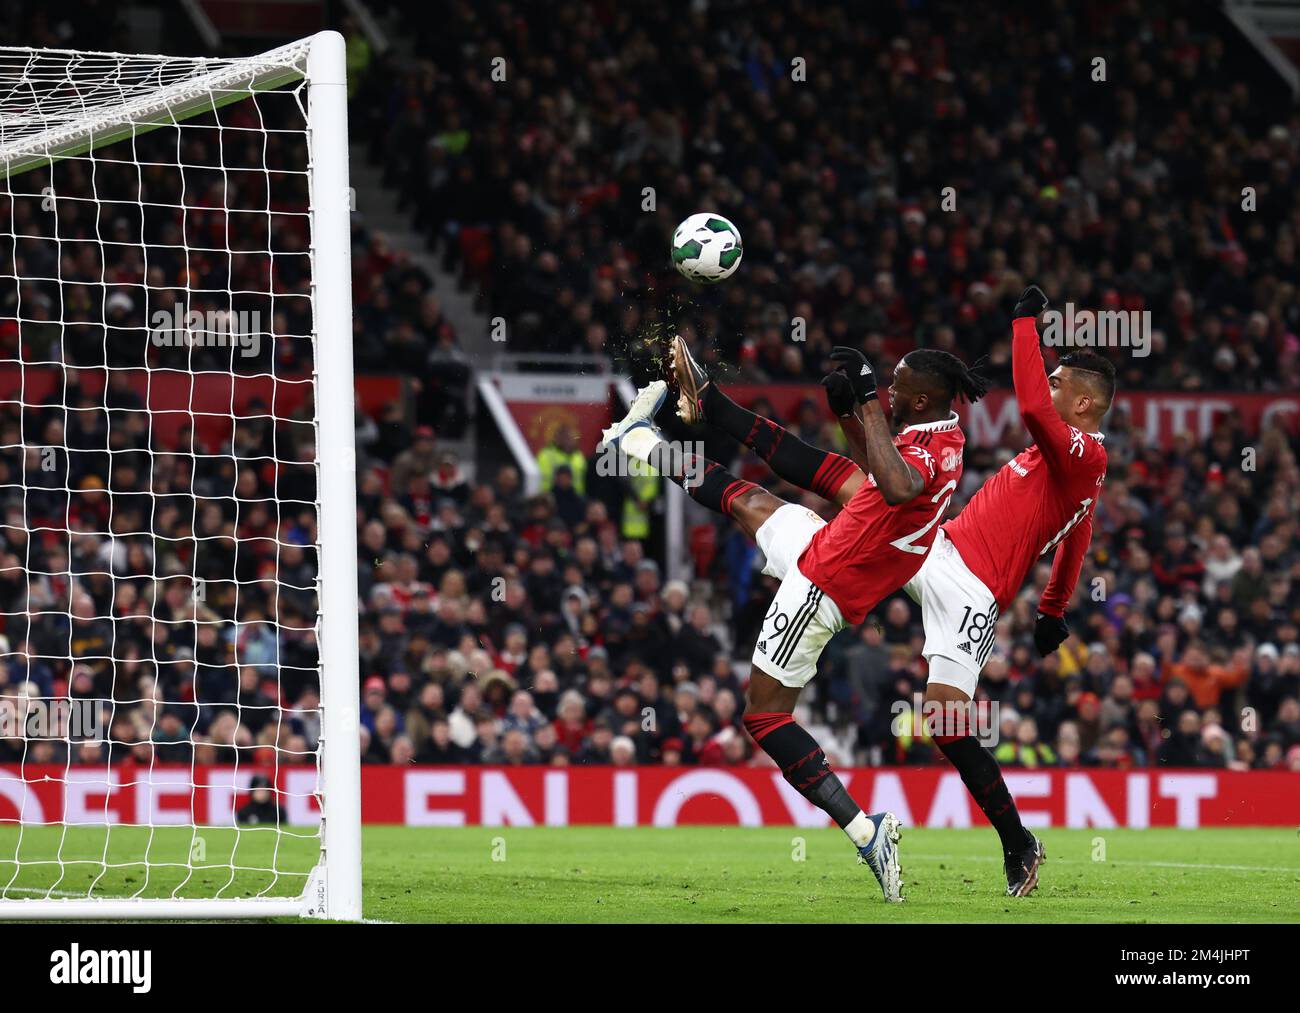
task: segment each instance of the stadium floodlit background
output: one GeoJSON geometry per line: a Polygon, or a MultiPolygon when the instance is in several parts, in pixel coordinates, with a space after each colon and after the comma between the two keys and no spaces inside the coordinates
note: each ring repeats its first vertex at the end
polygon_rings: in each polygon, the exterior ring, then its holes
{"type": "MultiPolygon", "coordinates": [[[[1232,22],[1240,5],[1050,2],[998,14],[951,2],[824,3],[369,2],[285,5],[285,22],[253,29],[237,3],[207,5],[224,47],[245,54],[338,23],[349,39],[357,417],[362,751],[365,765],[770,767],[740,725],[748,657],[774,587],[752,542],[688,502],[659,478],[605,475],[590,435],[622,411],[617,379],[652,377],[673,332],[688,336],[724,385],[813,444],[843,446],[817,386],[833,344],[861,346],[884,374],[912,347],[950,349],[1010,390],[1010,308],[1026,283],[1039,282],[1058,306],[1150,312],[1151,354],[1113,347],[1123,404],[1105,424],[1110,465],[1088,558],[1068,615],[1075,636],[1046,660],[1032,650],[1033,615],[1048,563],[1001,621],[979,695],[1000,704],[1003,767],[1300,772],[1300,257],[1300,117],[1284,38],[1271,62],[1232,22]],[[707,207],[738,224],[746,249],[738,276],[714,288],[693,287],[670,270],[669,237],[679,219],[707,207]]],[[[108,747],[81,744],[72,762],[222,762],[312,763],[315,738],[314,646],[259,616],[310,613],[310,601],[245,602],[237,625],[159,644],[148,619],[185,604],[145,596],[156,561],[196,534],[251,539],[212,566],[306,587],[315,573],[310,552],[260,553],[258,536],[310,545],[312,518],[260,516],[242,501],[313,496],[290,476],[244,471],[225,512],[157,514],[158,538],[77,551],[112,562],[117,581],[68,587],[66,548],[25,544],[20,486],[43,485],[37,455],[5,463],[4,574],[26,564],[46,577],[3,577],[5,636],[0,692],[87,693],[153,680],[150,657],[191,658],[169,690],[200,704],[195,744],[187,742],[188,712],[117,705],[108,747]],[[78,650],[99,657],[116,641],[130,660],[31,664],[21,644],[65,643],[68,630],[14,621],[31,604],[84,597],[87,616],[78,650]]],[[[945,764],[933,745],[890,726],[895,706],[925,689],[919,609],[900,592],[831,644],[805,700],[810,728],[838,765],[897,768],[945,764]]],[[[178,6],[72,0],[55,8],[8,8],[3,36],[24,45],[176,53],[212,51],[178,6]]],[[[75,476],[79,505],[99,519],[132,511],[133,435],[73,392],[26,417],[24,431],[59,442],[65,404],[80,404],[68,445],[110,456],[75,476]]],[[[952,514],[1026,439],[1015,421],[973,432],[952,514]]],[[[291,426],[241,430],[243,457],[293,458],[291,426]]],[[[66,763],[66,745],[0,738],[0,763],[66,763]]],[[[707,454],[781,493],[760,461],[710,435],[707,454]]],[[[25,341],[14,304],[0,304],[0,350],[10,360],[25,341]]],[[[154,497],[195,493],[186,469],[153,469],[154,497]]],[[[296,346],[287,340],[267,351],[290,370],[296,346]]],[[[0,423],[18,443],[19,412],[7,403],[0,423]]],[[[108,306],[122,327],[143,307],[108,306]]],[[[67,354],[103,355],[94,336],[67,354]]],[[[95,220],[62,223],[93,236],[95,220]]]]}

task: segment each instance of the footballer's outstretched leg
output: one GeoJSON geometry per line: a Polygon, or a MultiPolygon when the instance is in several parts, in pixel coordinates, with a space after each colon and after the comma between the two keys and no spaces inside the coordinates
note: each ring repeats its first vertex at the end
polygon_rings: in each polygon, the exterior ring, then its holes
{"type": "Polygon", "coordinates": [[[607,445],[615,447],[628,456],[648,464],[679,485],[696,501],[713,510],[731,517],[750,538],[779,509],[788,503],[751,482],[738,478],[717,463],[688,452],[679,452],[665,440],[653,423],[653,418],[666,397],[666,382],[658,380],[639,390],[626,416],[603,431],[602,440],[607,445]]]}
{"type": "Polygon", "coordinates": [[[764,460],[778,477],[795,486],[812,492],[839,505],[847,503],[865,479],[864,473],[853,461],[839,454],[819,449],[798,439],[777,423],[742,407],[729,398],[710,380],[691,354],[684,339],[675,335],[672,341],[673,372],[679,390],[678,413],[683,420],[692,424],[704,422],[743,443],[764,460]]]}
{"type": "MultiPolygon", "coordinates": [[[[1038,868],[1045,860],[1045,851],[1041,842],[1024,827],[998,764],[991,751],[966,730],[972,725],[967,724],[960,734],[946,734],[955,729],[931,727],[930,732],[936,744],[957,770],[969,792],[999,835],[1003,849],[1009,896],[1025,897],[1037,886],[1038,868]]],[[[945,706],[955,703],[965,706],[970,704],[971,696],[953,685],[931,681],[926,689],[925,703],[945,706]]],[[[931,658],[932,677],[947,662],[943,657],[931,658]]]]}
{"type": "Polygon", "coordinates": [[[871,868],[887,901],[903,899],[898,855],[899,821],[892,813],[866,814],[849,795],[814,738],[794,720],[793,711],[801,688],[815,675],[821,651],[832,636],[847,624],[838,602],[801,569],[798,561],[827,522],[811,511],[786,502],[747,481],[738,479],[717,463],[675,450],[647,420],[661,400],[657,387],[640,392],[628,417],[607,430],[607,442],[616,442],[623,453],[647,463],[682,486],[698,502],[732,518],[742,530],[756,539],[766,560],[763,572],[782,581],[760,631],[747,692],[744,725],[754,740],[778,765],[786,779],[801,795],[830,815],[854,844],[860,861],[871,868]]]}
{"type": "Polygon", "coordinates": [[[753,739],[776,763],[788,783],[806,799],[826,812],[846,834],[857,849],[859,862],[868,865],[879,882],[885,899],[894,903],[902,900],[902,882],[897,847],[902,825],[892,812],[867,815],[850,795],[830,766],[825,753],[812,736],[795,721],[792,712],[800,692],[798,688],[786,686],[754,665],[748,686],[744,724],[753,739]]]}

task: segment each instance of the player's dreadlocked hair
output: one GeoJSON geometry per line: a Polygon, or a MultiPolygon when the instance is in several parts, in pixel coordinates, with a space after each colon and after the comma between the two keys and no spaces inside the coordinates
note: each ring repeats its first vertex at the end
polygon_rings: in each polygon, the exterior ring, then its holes
{"type": "Polygon", "coordinates": [[[1103,411],[1109,408],[1116,391],[1116,370],[1114,364],[1106,357],[1094,351],[1088,350],[1080,350],[1067,353],[1058,360],[1059,365],[1091,374],[1088,379],[1099,397],[1103,411]]]}
{"type": "Polygon", "coordinates": [[[949,400],[959,397],[970,403],[978,401],[989,389],[989,380],[973,370],[980,368],[978,362],[974,368],[969,367],[953,354],[937,349],[920,349],[909,352],[904,358],[909,368],[930,378],[949,400]]]}

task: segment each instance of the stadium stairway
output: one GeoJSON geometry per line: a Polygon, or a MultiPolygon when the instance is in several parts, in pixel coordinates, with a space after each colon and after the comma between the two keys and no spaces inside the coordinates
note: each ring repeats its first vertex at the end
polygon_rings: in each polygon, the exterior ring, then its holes
{"type": "Polygon", "coordinates": [[[427,250],[422,236],[410,227],[409,214],[401,210],[397,196],[382,184],[382,171],[369,163],[364,142],[354,142],[350,148],[350,165],[351,183],[356,195],[355,209],[366,224],[382,234],[394,250],[400,251],[427,273],[435,282],[435,290],[444,314],[455,328],[463,350],[472,359],[491,354],[487,317],[475,309],[473,293],[461,291],[456,277],[444,271],[438,259],[427,250]]]}
{"type": "Polygon", "coordinates": [[[1300,96],[1300,10],[1292,0],[1226,0],[1223,11],[1228,18],[1259,53],[1262,59],[1279,74],[1291,90],[1293,96],[1300,96]]]}
{"type": "MultiPolygon", "coordinates": [[[[383,185],[381,170],[370,164],[364,142],[354,140],[350,147],[350,181],[355,194],[355,213],[361,216],[366,226],[382,234],[390,247],[403,254],[434,280],[435,292],[446,318],[455,329],[462,349],[470,362],[485,362],[491,353],[487,317],[475,309],[472,293],[462,291],[455,276],[442,270],[439,260],[427,250],[422,236],[410,227],[409,214],[401,210],[397,196],[383,185]]],[[[463,439],[456,441],[441,441],[443,445],[455,451],[465,467],[472,468],[474,459],[474,414],[471,406],[469,426],[463,439]]]]}

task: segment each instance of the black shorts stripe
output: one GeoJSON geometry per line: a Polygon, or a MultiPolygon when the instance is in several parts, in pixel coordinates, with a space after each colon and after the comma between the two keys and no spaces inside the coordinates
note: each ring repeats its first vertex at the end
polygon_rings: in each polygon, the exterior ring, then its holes
{"type": "Polygon", "coordinates": [[[773,661],[779,666],[784,666],[786,660],[793,653],[806,620],[815,610],[815,605],[817,590],[814,586],[810,584],[805,600],[798,610],[794,613],[773,654],[773,661]]]}
{"type": "Polygon", "coordinates": [[[995,601],[988,613],[988,623],[986,627],[988,633],[984,642],[979,649],[977,657],[978,664],[982,668],[990,652],[995,640],[995,627],[999,614],[998,606],[995,601]]]}
{"type": "Polygon", "coordinates": [[[772,654],[772,659],[774,663],[780,664],[779,659],[802,617],[810,607],[816,593],[816,587],[810,584],[803,602],[795,612],[786,628],[780,635],[772,654]]]}
{"type": "Polygon", "coordinates": [[[994,626],[996,619],[996,605],[995,603],[986,615],[988,619],[986,627],[986,636],[984,641],[979,647],[976,653],[976,662],[982,668],[988,654],[995,639],[994,626]]]}
{"type": "Polygon", "coordinates": [[[780,667],[784,668],[791,658],[803,634],[815,616],[824,594],[814,586],[810,586],[813,594],[810,600],[800,611],[798,618],[791,623],[790,631],[793,635],[786,639],[778,650],[775,660],[780,667]]]}
{"type": "Polygon", "coordinates": [[[821,593],[819,592],[812,605],[801,618],[797,631],[788,645],[784,650],[783,655],[778,664],[783,668],[789,663],[804,633],[814,618],[821,601],[821,593]]]}

